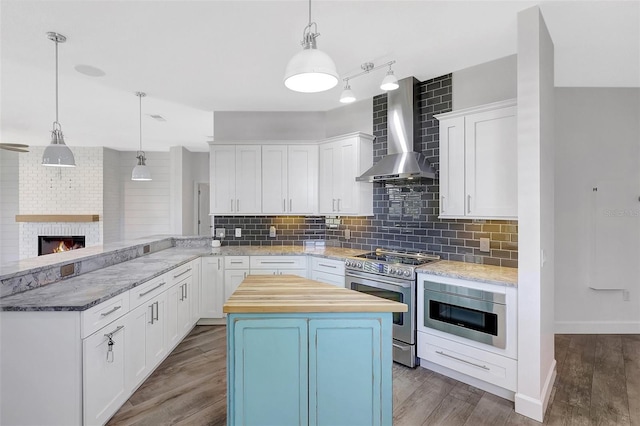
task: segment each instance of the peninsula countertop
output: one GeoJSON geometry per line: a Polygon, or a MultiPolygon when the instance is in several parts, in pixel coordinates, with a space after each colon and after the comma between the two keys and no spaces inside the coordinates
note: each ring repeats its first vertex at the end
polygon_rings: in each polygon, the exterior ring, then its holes
{"type": "Polygon", "coordinates": [[[292,275],[249,275],[240,285],[223,306],[224,313],[314,313],[325,312],[329,313],[348,312],[407,312],[408,308],[406,304],[400,303],[320,282],[292,275]]]}

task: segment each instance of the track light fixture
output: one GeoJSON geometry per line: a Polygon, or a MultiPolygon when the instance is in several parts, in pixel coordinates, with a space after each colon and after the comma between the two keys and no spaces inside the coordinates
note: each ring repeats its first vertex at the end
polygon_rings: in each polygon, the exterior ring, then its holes
{"type": "Polygon", "coordinates": [[[382,90],[389,91],[397,89],[399,87],[397,78],[396,78],[392,69],[392,65],[397,61],[393,60],[377,66],[370,62],[363,63],[361,67],[363,71],[359,73],[343,78],[345,85],[339,101],[342,103],[350,103],[355,101],[356,97],[349,84],[349,80],[359,77],[386,66],[390,67],[389,68],[386,75],[382,81],[380,87],[382,90]]]}

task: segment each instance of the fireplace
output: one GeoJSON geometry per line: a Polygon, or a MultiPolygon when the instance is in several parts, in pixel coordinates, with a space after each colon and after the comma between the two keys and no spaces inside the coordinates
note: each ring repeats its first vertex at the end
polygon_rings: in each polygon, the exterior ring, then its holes
{"type": "Polygon", "coordinates": [[[83,248],[85,247],[85,236],[38,236],[38,256],[83,248]]]}

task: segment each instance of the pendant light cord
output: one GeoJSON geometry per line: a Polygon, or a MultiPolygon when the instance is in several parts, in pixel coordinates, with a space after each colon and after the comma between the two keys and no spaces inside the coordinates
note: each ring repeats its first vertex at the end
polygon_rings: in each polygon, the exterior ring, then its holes
{"type": "Polygon", "coordinates": [[[139,94],[139,132],[140,138],[139,143],[140,147],[140,151],[142,151],[142,111],[141,107],[142,99],[142,94],[139,94]]]}
{"type": "Polygon", "coordinates": [[[55,101],[56,111],[56,123],[59,123],[58,108],[58,41],[54,39],[55,43],[55,97],[56,103],[55,101]]]}
{"type": "Polygon", "coordinates": [[[309,25],[310,27],[312,22],[311,15],[311,0],[309,0],[309,25]]]}

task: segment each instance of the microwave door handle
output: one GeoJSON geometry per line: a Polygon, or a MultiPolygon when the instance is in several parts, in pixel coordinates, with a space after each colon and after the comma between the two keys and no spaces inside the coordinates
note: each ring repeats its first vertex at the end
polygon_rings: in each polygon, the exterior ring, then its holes
{"type": "Polygon", "coordinates": [[[395,291],[399,288],[403,288],[407,289],[412,287],[410,283],[400,283],[388,281],[383,280],[376,277],[375,279],[370,278],[357,275],[346,274],[345,278],[352,282],[354,282],[372,287],[377,287],[393,291],[395,291]]]}

